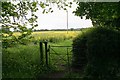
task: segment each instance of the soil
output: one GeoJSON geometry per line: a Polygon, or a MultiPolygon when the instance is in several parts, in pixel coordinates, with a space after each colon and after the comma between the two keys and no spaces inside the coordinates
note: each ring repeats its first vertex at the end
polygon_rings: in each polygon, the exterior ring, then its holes
{"type": "Polygon", "coordinates": [[[47,78],[64,78],[66,72],[64,71],[58,71],[56,72],[55,72],[47,74],[47,78]]]}
{"type": "MultiPolygon", "coordinates": [[[[43,76],[41,77],[44,78],[56,78],[61,79],[62,78],[66,78],[66,73],[71,72],[77,73],[81,71],[79,69],[75,69],[71,68],[70,70],[66,69],[58,71],[53,72],[46,74],[43,76]]],[[[40,80],[41,80],[41,79],[40,78],[40,80]]]]}

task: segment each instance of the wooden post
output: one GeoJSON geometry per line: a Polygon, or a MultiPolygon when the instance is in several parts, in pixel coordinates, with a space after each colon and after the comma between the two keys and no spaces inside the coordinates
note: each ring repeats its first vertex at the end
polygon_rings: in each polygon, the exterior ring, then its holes
{"type": "Polygon", "coordinates": [[[47,48],[47,42],[43,42],[45,43],[45,52],[46,64],[48,67],[48,56],[47,51],[48,53],[47,48]]]}
{"type": "Polygon", "coordinates": [[[43,46],[42,42],[39,43],[40,49],[40,64],[44,64],[44,60],[43,53],[43,46]]]}

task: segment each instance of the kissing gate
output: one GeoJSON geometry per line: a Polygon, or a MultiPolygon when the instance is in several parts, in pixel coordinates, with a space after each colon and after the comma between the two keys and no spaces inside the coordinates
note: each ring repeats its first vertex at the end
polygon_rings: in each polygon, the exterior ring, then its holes
{"type": "Polygon", "coordinates": [[[39,43],[40,49],[40,64],[45,64],[46,66],[53,65],[57,68],[62,69],[70,69],[70,67],[72,59],[72,46],[54,46],[48,45],[48,42],[44,41],[46,42],[41,42],[39,43]]]}

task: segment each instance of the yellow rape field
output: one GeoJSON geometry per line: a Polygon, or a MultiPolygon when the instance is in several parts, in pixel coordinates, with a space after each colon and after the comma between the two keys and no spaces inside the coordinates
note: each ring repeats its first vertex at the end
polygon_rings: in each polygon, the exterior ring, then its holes
{"type": "Polygon", "coordinates": [[[52,40],[52,38],[57,39],[68,39],[76,37],[79,33],[82,33],[79,31],[68,31],[68,34],[67,31],[42,31],[40,32],[33,32],[32,35],[33,36],[35,40],[47,39],[51,38],[52,40]]]}
{"type": "MultiPolygon", "coordinates": [[[[38,41],[42,40],[42,41],[46,40],[52,42],[57,42],[62,41],[68,39],[72,39],[78,35],[78,34],[82,32],[80,31],[67,31],[69,32],[65,31],[41,31],[37,32],[33,32],[31,36],[34,37],[30,40],[34,41],[38,41]]],[[[16,32],[12,35],[17,36],[21,35],[20,34],[19,32],[16,32]]]]}

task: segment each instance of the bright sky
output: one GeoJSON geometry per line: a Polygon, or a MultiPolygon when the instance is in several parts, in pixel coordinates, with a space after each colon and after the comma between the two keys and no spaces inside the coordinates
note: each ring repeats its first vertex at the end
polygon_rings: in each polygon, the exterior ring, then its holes
{"type": "MultiPolygon", "coordinates": [[[[53,13],[43,14],[42,15],[42,10],[41,9],[37,12],[38,18],[38,24],[39,26],[35,29],[67,29],[67,12],[64,10],[60,10],[56,7],[58,6],[53,5],[55,6],[51,5],[53,6],[53,10],[54,12],[53,13]]],[[[80,28],[91,27],[92,25],[92,24],[91,20],[88,20],[82,19],[79,17],[74,15],[72,12],[76,9],[77,5],[74,3],[72,8],[69,8],[68,11],[68,26],[69,30],[71,28],[80,28]]]]}

